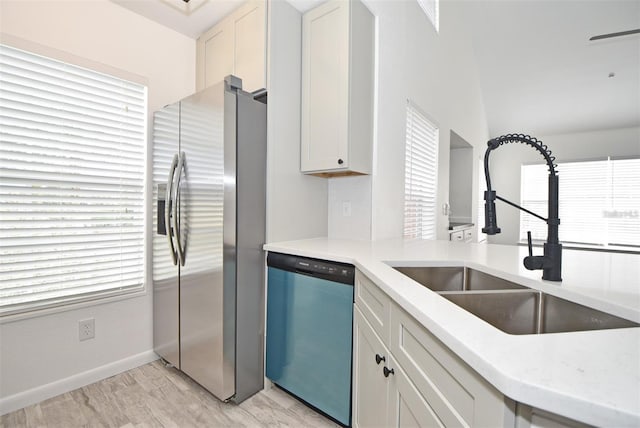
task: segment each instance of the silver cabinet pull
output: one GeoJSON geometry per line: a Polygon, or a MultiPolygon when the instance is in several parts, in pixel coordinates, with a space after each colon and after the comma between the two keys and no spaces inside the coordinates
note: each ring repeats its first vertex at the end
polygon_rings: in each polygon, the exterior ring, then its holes
{"type": "Polygon", "coordinates": [[[185,152],[180,152],[178,163],[176,169],[174,189],[174,198],[173,215],[176,244],[176,252],[181,266],[185,266],[185,255],[181,244],[180,227],[180,223],[178,215],[180,181],[182,173],[184,169],[185,159],[186,157],[185,152]]]}
{"type": "MultiPolygon", "coordinates": [[[[172,188],[174,175],[178,162],[178,154],[175,154],[172,161],[169,171],[166,189],[165,201],[165,223],[167,230],[167,235],[171,257],[174,265],[178,264],[177,263],[177,258],[175,249],[173,243],[172,230],[170,221],[171,217],[171,211],[170,211],[172,203],[171,199],[172,195],[172,188]]],[[[173,206],[177,205],[174,201],[173,206]]]]}

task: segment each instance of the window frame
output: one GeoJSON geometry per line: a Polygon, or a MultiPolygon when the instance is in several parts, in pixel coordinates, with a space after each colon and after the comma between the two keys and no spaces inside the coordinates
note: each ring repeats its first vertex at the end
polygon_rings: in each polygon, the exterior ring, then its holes
{"type": "Polygon", "coordinates": [[[87,293],[77,293],[68,297],[56,297],[44,300],[12,304],[0,309],[0,324],[17,320],[46,315],[89,306],[138,297],[147,294],[150,275],[149,270],[149,234],[151,222],[149,218],[150,204],[148,177],[150,169],[149,126],[150,108],[148,79],[130,72],[53,48],[34,43],[23,39],[2,33],[2,44],[10,48],[21,50],[31,54],[44,57],[49,60],[60,62],[92,72],[139,85],[143,87],[144,95],[142,122],[140,126],[143,132],[140,149],[143,153],[142,166],[142,199],[141,203],[142,211],[142,282],[139,286],[121,289],[113,289],[87,293]]]}

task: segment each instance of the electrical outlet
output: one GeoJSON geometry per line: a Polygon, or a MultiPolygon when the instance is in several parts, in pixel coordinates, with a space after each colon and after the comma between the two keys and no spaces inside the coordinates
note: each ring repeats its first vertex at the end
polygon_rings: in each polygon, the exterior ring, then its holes
{"type": "Polygon", "coordinates": [[[82,341],[95,338],[95,318],[90,319],[81,320],[78,322],[79,334],[79,340],[82,341]]]}
{"type": "Polygon", "coordinates": [[[345,217],[350,217],[351,215],[351,202],[349,201],[343,201],[342,204],[342,215],[345,217]]]}

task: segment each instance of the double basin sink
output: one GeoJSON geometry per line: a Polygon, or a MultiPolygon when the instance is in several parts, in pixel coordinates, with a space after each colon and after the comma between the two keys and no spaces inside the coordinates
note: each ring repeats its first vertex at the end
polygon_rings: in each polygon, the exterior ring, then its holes
{"type": "Polygon", "coordinates": [[[482,272],[471,268],[456,266],[458,267],[393,267],[395,269],[495,327],[509,334],[520,335],[554,333],[621,328],[638,327],[640,324],[539,291],[482,272]]]}

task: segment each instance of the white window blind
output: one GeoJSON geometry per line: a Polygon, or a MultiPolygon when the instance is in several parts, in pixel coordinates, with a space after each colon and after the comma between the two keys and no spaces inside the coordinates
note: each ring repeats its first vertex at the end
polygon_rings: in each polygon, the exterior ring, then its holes
{"type": "Polygon", "coordinates": [[[405,175],[404,238],[436,239],[436,208],[437,186],[438,132],[438,128],[426,118],[410,100],[407,105],[405,175]]]}
{"type": "MultiPolygon", "coordinates": [[[[561,242],[587,244],[602,246],[640,246],[640,159],[605,159],[607,160],[558,163],[560,206],[559,214],[561,221],[559,232],[561,242]]],[[[522,206],[547,218],[547,192],[548,170],[546,165],[523,165],[521,172],[521,200],[522,206]]],[[[538,240],[546,240],[547,227],[544,222],[525,213],[520,213],[520,239],[526,239],[527,230],[532,230],[532,238],[538,240]]]]}
{"type": "Polygon", "coordinates": [[[0,211],[0,313],[8,313],[142,289],[144,275],[144,192],[147,94],[144,86],[0,44],[0,211]]]}
{"type": "Polygon", "coordinates": [[[418,4],[423,10],[433,25],[437,33],[439,30],[439,0],[417,0],[418,4]]]}

